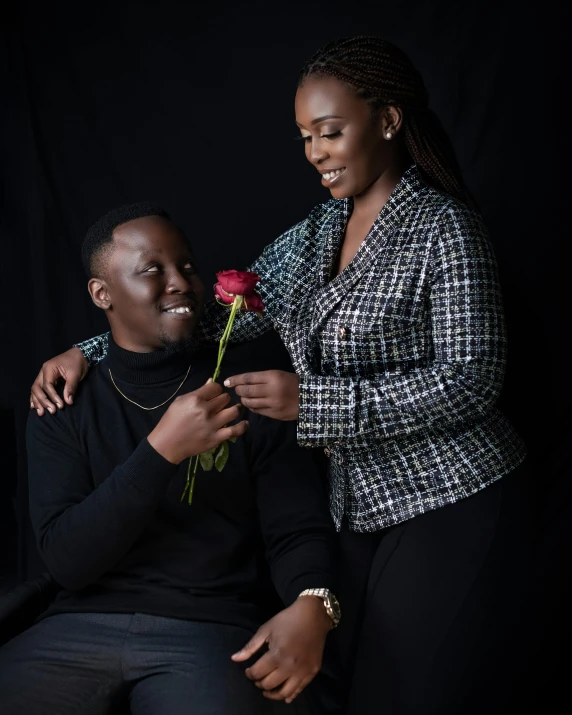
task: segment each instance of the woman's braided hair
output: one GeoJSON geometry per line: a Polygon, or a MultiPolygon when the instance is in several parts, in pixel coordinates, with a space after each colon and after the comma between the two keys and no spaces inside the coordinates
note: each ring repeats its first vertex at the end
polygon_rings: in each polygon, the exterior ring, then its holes
{"type": "Polygon", "coordinates": [[[314,54],[301,70],[299,80],[299,87],[309,75],[329,75],[350,84],[362,98],[368,102],[375,112],[388,105],[399,106],[403,111],[403,125],[405,145],[413,161],[417,164],[428,183],[469,204],[473,203],[469,193],[464,185],[452,145],[438,118],[428,106],[428,95],[421,76],[405,53],[387,41],[375,36],[359,36],[350,38],[342,38],[327,45],[314,54]]]}

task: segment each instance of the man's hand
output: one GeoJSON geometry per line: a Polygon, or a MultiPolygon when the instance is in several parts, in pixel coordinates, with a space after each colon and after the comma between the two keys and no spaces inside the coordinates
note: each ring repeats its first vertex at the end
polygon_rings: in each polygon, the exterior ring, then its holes
{"type": "Polygon", "coordinates": [[[318,673],[321,667],[326,637],[332,626],[332,622],[327,614],[322,601],[314,596],[305,596],[299,598],[289,607],[279,613],[263,625],[241,651],[232,655],[232,660],[239,662],[247,660],[263,646],[268,644],[268,651],[253,665],[244,672],[263,692],[264,697],[274,700],[284,700],[288,703],[292,702],[312,680],[318,673]]]}
{"type": "Polygon", "coordinates": [[[148,441],[154,449],[166,459],[174,464],[179,464],[187,458],[200,454],[217,446],[226,440],[244,434],[249,426],[246,419],[236,424],[227,426],[231,422],[238,418],[242,409],[240,405],[227,406],[231,398],[219,384],[209,380],[207,384],[194,391],[176,398],[148,437],[148,441]]]}
{"type": "Polygon", "coordinates": [[[79,348],[74,347],[44,363],[31,388],[30,403],[30,409],[36,409],[39,416],[43,416],[46,410],[51,413],[55,413],[56,407],[63,409],[65,402],[70,406],[73,402],[73,396],[79,383],[87,374],[89,367],[85,358],[79,348]],[[56,391],[55,386],[59,380],[64,380],[63,401],[56,391]]]}
{"type": "Polygon", "coordinates": [[[298,419],[299,409],[299,379],[297,374],[278,370],[268,370],[237,375],[229,378],[224,382],[225,386],[234,388],[241,399],[242,404],[252,412],[283,421],[293,421],[298,419]]]}

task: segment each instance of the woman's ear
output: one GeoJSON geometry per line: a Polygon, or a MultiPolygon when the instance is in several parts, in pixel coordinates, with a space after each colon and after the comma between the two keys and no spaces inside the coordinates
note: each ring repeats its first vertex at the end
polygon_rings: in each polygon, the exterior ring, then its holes
{"type": "Polygon", "coordinates": [[[382,111],[381,120],[382,130],[385,137],[390,139],[396,135],[402,127],[403,119],[403,113],[400,107],[392,105],[385,106],[382,111]]]}
{"type": "Polygon", "coordinates": [[[109,310],[111,307],[111,301],[105,280],[97,278],[91,278],[88,283],[88,290],[94,304],[99,308],[105,310],[109,310]]]}

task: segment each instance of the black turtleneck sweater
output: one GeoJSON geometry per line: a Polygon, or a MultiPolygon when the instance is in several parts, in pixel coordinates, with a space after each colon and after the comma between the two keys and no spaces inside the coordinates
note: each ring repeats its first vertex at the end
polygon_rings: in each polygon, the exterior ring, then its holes
{"type": "MultiPolygon", "coordinates": [[[[174,466],[155,451],[146,439],[170,404],[148,412],[122,398],[110,380],[109,369],[123,393],[143,406],[155,406],[173,393],[192,361],[190,373],[178,395],[195,390],[213,373],[213,356],[169,358],[162,351],[141,354],[125,351],[110,341],[108,356],[83,381],[72,406],[41,418],[31,412],[27,434],[29,469],[30,511],[40,553],[52,575],[64,587],[46,614],[69,612],[137,612],[256,628],[276,607],[275,592],[270,586],[269,575],[283,603],[290,604],[305,587],[333,587],[335,536],[328,511],[323,485],[311,454],[296,445],[296,425],[249,414],[250,430],[230,446],[230,457],[223,471],[198,472],[192,506],[181,500],[188,461],[174,466]]],[[[226,376],[254,368],[236,363],[230,351],[223,362],[226,376]]]]}

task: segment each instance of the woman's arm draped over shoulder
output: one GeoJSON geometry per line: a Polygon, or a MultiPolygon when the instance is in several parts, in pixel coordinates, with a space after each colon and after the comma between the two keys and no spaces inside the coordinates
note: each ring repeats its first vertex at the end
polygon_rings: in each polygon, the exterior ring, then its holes
{"type": "MultiPolygon", "coordinates": [[[[254,313],[238,313],[231,336],[231,342],[240,343],[255,339],[273,328],[274,317],[280,306],[280,290],[281,258],[292,235],[299,231],[304,222],[287,231],[266,248],[261,255],[248,269],[258,274],[261,280],[256,289],[264,301],[265,311],[262,317],[254,313]]],[[[217,342],[221,337],[228,322],[229,308],[218,303],[213,297],[205,306],[197,333],[198,340],[204,343],[217,342]]],[[[91,367],[106,357],[109,332],[73,345],[79,348],[91,367]]]]}
{"type": "MultiPolygon", "coordinates": [[[[322,207],[317,207],[307,219],[294,226],[269,245],[250,268],[262,278],[257,288],[266,305],[263,318],[253,313],[243,313],[238,315],[231,335],[231,342],[240,343],[254,339],[273,328],[276,318],[283,304],[283,288],[284,262],[293,251],[292,247],[298,241],[302,240],[306,234],[319,220],[318,214],[322,207]]],[[[77,368],[72,360],[73,369],[63,370],[61,360],[65,353],[44,364],[32,386],[30,407],[38,410],[38,414],[42,415],[45,409],[53,411],[56,405],[63,406],[57,399],[55,391],[55,383],[62,378],[66,381],[66,389],[73,391],[84,375],[79,364],[77,368]]],[[[203,343],[216,342],[220,339],[228,320],[228,308],[219,305],[214,299],[207,304],[197,332],[198,340],[203,343]]],[[[95,365],[105,358],[107,352],[109,333],[104,333],[74,345],[80,350],[89,367],[95,365]]]]}
{"type": "Polygon", "coordinates": [[[501,294],[498,282],[495,259],[480,220],[471,212],[448,210],[438,218],[434,229],[435,237],[431,250],[431,290],[429,298],[433,354],[430,366],[401,374],[387,374],[375,379],[358,379],[305,375],[300,375],[300,407],[298,429],[298,443],[307,446],[327,445],[337,442],[344,444],[363,443],[364,436],[383,439],[413,432],[431,426],[447,428],[487,415],[499,396],[506,363],[506,344],[501,294]]]}
{"type": "MultiPolygon", "coordinates": [[[[292,252],[292,246],[311,228],[321,220],[325,205],[320,205],[313,210],[308,218],[290,228],[264,249],[263,254],[247,269],[258,274],[261,280],[256,289],[264,301],[265,310],[262,318],[254,313],[241,313],[236,318],[231,337],[231,342],[240,343],[255,339],[271,329],[283,303],[284,293],[283,284],[284,262],[292,252]]],[[[228,321],[228,308],[217,303],[214,298],[206,304],[197,333],[200,342],[216,342],[220,339],[228,321]]],[[[107,354],[108,332],[76,344],[91,367],[101,361],[107,354]]]]}
{"type": "MultiPolygon", "coordinates": [[[[255,272],[262,278],[257,288],[265,303],[265,311],[262,317],[254,313],[240,313],[236,318],[231,336],[231,342],[240,343],[254,339],[262,335],[273,327],[273,311],[278,302],[279,264],[276,258],[276,245],[284,239],[285,234],[267,248],[248,270],[255,272]]],[[[201,343],[217,342],[221,337],[227,324],[229,312],[227,307],[219,304],[213,299],[206,304],[197,333],[197,337],[201,343]]],[[[105,333],[74,345],[79,348],[91,367],[105,358],[107,352],[108,338],[109,333],[105,333]]]]}

